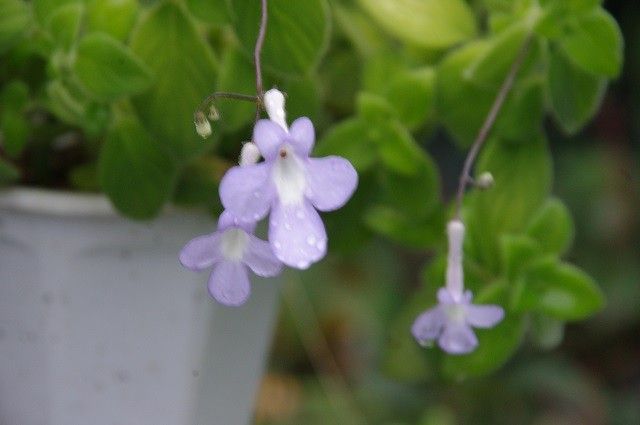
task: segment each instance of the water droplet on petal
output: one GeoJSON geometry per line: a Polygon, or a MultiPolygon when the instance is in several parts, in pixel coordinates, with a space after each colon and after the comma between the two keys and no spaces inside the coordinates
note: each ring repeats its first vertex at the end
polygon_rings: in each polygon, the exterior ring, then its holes
{"type": "Polygon", "coordinates": [[[291,230],[291,227],[290,222],[289,224],[288,222],[284,224],[284,228],[287,230],[291,230]]]}
{"type": "Polygon", "coordinates": [[[305,214],[304,211],[300,210],[299,209],[296,213],[296,217],[299,219],[303,219],[305,218],[305,214]]]}
{"type": "Polygon", "coordinates": [[[255,213],[253,217],[254,219],[255,220],[259,220],[260,218],[260,214],[256,213],[256,215],[255,213]]]}
{"type": "Polygon", "coordinates": [[[326,246],[326,240],[324,239],[322,239],[317,241],[316,247],[321,251],[325,250],[326,246]]]}
{"type": "Polygon", "coordinates": [[[282,249],[282,245],[278,242],[274,242],[274,244],[273,244],[275,249],[278,250],[282,249]]]}
{"type": "Polygon", "coordinates": [[[306,269],[309,265],[309,262],[304,260],[302,260],[297,263],[298,267],[302,269],[306,269]]]}
{"type": "Polygon", "coordinates": [[[309,245],[312,246],[316,244],[316,237],[313,235],[309,235],[306,240],[309,245]]]}
{"type": "Polygon", "coordinates": [[[255,198],[259,198],[261,195],[262,194],[258,191],[255,191],[253,194],[253,195],[255,198]]]}

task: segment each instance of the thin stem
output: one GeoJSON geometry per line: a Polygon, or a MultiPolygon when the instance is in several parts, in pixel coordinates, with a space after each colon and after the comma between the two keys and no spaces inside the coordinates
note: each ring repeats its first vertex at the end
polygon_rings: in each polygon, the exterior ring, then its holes
{"type": "Polygon", "coordinates": [[[533,37],[530,33],[526,38],[518,53],[517,57],[513,63],[506,77],[476,138],[466,157],[462,171],[460,175],[456,201],[455,218],[461,219],[462,201],[467,184],[473,180],[470,174],[473,165],[492,128],[505,101],[513,86],[516,77],[527,55],[533,37]]]}
{"type": "Polygon", "coordinates": [[[260,102],[257,96],[243,94],[239,93],[231,92],[214,92],[208,96],[203,100],[198,108],[194,114],[194,120],[198,113],[202,113],[206,111],[210,105],[213,105],[217,99],[229,99],[247,101],[255,103],[260,102]]]}
{"type": "Polygon", "coordinates": [[[260,118],[261,104],[264,91],[263,88],[261,61],[261,54],[266,34],[268,17],[267,6],[267,0],[261,0],[261,17],[259,31],[254,51],[254,63],[256,78],[256,90],[258,101],[256,105],[256,121],[260,118]]]}

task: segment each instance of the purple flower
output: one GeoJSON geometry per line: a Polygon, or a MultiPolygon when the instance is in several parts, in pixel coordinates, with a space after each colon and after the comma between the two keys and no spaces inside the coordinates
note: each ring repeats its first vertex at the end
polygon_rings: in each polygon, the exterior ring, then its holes
{"type": "Polygon", "coordinates": [[[352,165],[344,158],[333,156],[318,159],[309,157],[315,141],[314,126],[308,118],[302,117],[293,122],[289,130],[285,127],[283,110],[280,106],[278,120],[259,120],[254,128],[253,139],[265,161],[257,164],[232,167],[223,178],[220,185],[220,196],[225,209],[243,221],[257,221],[263,218],[270,212],[269,239],[276,257],[286,265],[300,269],[305,269],[326,255],[327,237],[324,225],[317,211],[330,211],[342,207],[352,195],[357,185],[358,177],[352,165]]]}
{"type": "Polygon", "coordinates": [[[253,235],[255,224],[242,221],[234,218],[231,214],[224,212],[219,218],[217,231],[211,234],[198,237],[187,243],[180,253],[179,259],[183,266],[194,271],[200,271],[212,266],[212,272],[209,279],[208,288],[211,295],[222,304],[230,306],[240,306],[248,299],[251,289],[246,269],[246,265],[257,275],[263,277],[271,277],[280,273],[282,269],[282,264],[274,255],[269,244],[253,235]]]}
{"type": "Polygon", "coordinates": [[[501,321],[505,314],[501,307],[494,305],[479,305],[471,304],[472,294],[468,289],[461,297],[455,297],[446,287],[438,290],[438,305],[420,314],[413,324],[411,331],[416,340],[423,346],[430,346],[436,339],[440,347],[445,351],[451,354],[465,354],[474,350],[478,346],[478,341],[471,327],[480,328],[491,328],[501,321]]]}

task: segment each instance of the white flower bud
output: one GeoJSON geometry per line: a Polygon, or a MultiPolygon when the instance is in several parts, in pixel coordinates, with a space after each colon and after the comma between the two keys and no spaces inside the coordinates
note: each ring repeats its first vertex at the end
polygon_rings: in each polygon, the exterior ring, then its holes
{"type": "Polygon", "coordinates": [[[465,226],[461,221],[456,219],[449,222],[447,226],[448,241],[449,243],[446,276],[446,286],[456,301],[462,299],[464,289],[463,276],[463,266],[462,262],[463,254],[463,246],[465,230],[465,226]]]}
{"type": "Polygon", "coordinates": [[[206,138],[212,134],[212,130],[210,122],[207,119],[202,112],[198,111],[196,115],[194,122],[196,131],[201,137],[206,138]]]}
{"type": "Polygon", "coordinates": [[[252,142],[246,142],[242,147],[240,157],[240,162],[239,162],[241,166],[256,164],[259,160],[261,155],[259,150],[257,146],[252,142]]]}
{"type": "Polygon", "coordinates": [[[488,189],[492,187],[494,183],[494,179],[491,173],[489,172],[484,172],[476,179],[475,184],[476,186],[481,189],[488,189]]]}
{"type": "Polygon", "coordinates": [[[274,88],[264,93],[263,100],[264,105],[270,120],[281,126],[284,130],[288,131],[288,127],[286,121],[286,113],[284,108],[285,104],[285,99],[283,93],[274,88]]]}
{"type": "Polygon", "coordinates": [[[212,121],[217,121],[220,119],[220,115],[216,107],[212,104],[209,109],[208,118],[212,121]]]}

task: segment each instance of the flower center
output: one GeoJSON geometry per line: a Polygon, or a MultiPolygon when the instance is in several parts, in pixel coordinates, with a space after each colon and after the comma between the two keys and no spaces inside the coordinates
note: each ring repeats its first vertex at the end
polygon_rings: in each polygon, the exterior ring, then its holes
{"type": "Polygon", "coordinates": [[[301,203],[303,199],[306,186],[305,170],[289,145],[284,145],[280,150],[273,169],[272,177],[281,202],[283,204],[288,205],[301,203]]]}
{"type": "Polygon", "coordinates": [[[465,322],[466,318],[466,314],[463,305],[456,303],[445,306],[445,309],[448,320],[455,323],[461,324],[465,322]]]}
{"type": "Polygon", "coordinates": [[[221,244],[220,246],[221,252],[225,259],[233,261],[238,261],[242,259],[249,241],[249,238],[245,231],[239,228],[232,227],[224,231],[221,240],[221,244]]]}

